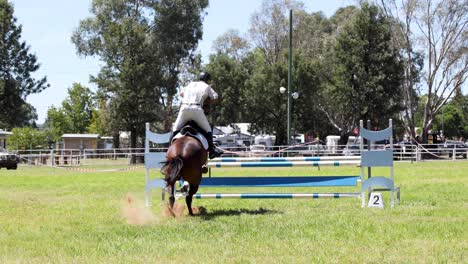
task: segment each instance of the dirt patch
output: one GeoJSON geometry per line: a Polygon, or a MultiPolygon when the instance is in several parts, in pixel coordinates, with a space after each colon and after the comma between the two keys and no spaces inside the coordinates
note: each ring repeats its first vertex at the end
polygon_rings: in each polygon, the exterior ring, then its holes
{"type": "Polygon", "coordinates": [[[136,200],[131,194],[127,194],[125,198],[123,199],[121,208],[121,212],[123,217],[129,225],[148,225],[157,223],[159,219],[155,216],[149,208],[145,207],[143,203],[136,200]]]}
{"type": "MultiPolygon", "coordinates": [[[[174,208],[171,209],[168,204],[165,205],[162,211],[163,216],[165,217],[169,217],[178,218],[188,216],[188,210],[187,210],[185,205],[176,202],[174,205],[174,208]]],[[[205,215],[207,212],[206,208],[202,207],[192,207],[193,214],[196,216],[205,215]]]]}

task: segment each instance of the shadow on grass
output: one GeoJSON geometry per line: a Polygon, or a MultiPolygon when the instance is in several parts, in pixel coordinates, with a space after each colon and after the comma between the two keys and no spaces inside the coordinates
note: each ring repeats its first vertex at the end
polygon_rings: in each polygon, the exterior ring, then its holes
{"type": "Polygon", "coordinates": [[[201,214],[201,218],[204,220],[212,220],[216,218],[216,217],[225,216],[236,216],[244,214],[251,215],[257,215],[278,214],[282,214],[282,212],[274,210],[264,209],[265,208],[261,208],[253,210],[247,209],[235,209],[221,210],[217,210],[209,211],[202,215],[201,214]]]}

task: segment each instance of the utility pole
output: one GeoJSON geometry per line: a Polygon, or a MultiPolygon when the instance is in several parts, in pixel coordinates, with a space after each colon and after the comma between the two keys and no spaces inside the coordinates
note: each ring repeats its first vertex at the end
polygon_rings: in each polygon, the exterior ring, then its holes
{"type": "Polygon", "coordinates": [[[288,78],[288,83],[287,102],[287,144],[291,146],[291,102],[292,70],[292,23],[293,11],[291,8],[290,12],[289,21],[289,57],[288,78]]]}

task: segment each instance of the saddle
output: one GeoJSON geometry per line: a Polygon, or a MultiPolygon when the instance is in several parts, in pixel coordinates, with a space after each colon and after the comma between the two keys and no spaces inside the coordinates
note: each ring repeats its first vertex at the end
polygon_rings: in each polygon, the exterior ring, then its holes
{"type": "Polygon", "coordinates": [[[207,140],[203,132],[199,126],[193,121],[188,121],[183,127],[178,134],[174,136],[171,143],[176,139],[181,137],[184,136],[189,136],[199,141],[202,145],[205,150],[208,150],[209,145],[207,140]]]}

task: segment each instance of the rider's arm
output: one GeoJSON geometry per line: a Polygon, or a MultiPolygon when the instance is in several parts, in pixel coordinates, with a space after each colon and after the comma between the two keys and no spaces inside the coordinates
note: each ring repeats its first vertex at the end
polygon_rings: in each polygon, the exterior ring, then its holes
{"type": "Polygon", "coordinates": [[[212,103],[218,99],[218,94],[210,87],[208,87],[208,97],[207,99],[208,103],[212,103]]]}

